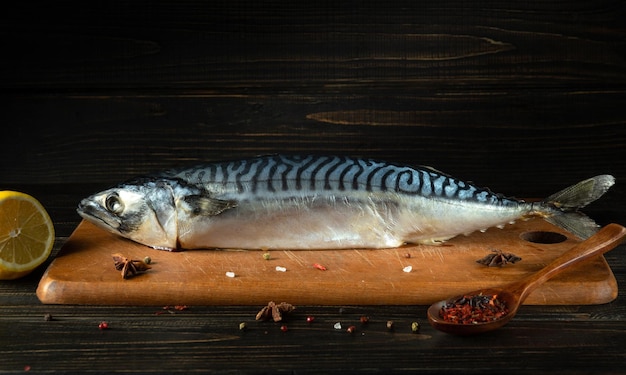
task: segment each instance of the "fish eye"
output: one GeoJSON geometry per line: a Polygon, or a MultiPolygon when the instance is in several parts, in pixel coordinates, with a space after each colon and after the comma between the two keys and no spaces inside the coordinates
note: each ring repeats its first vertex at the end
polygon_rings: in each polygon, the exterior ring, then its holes
{"type": "Polygon", "coordinates": [[[119,196],[115,193],[108,195],[105,200],[105,206],[107,210],[115,214],[120,214],[124,210],[124,206],[119,196]]]}

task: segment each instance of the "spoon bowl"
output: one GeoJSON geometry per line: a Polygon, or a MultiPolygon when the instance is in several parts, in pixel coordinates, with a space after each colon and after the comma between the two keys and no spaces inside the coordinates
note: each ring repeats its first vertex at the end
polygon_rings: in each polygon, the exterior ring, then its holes
{"type": "Polygon", "coordinates": [[[626,228],[617,224],[608,224],[591,237],[575,246],[558,257],[539,271],[520,280],[501,287],[481,289],[462,294],[472,296],[482,294],[496,297],[506,305],[508,312],[503,316],[492,321],[469,323],[457,323],[444,320],[439,312],[448,304],[458,300],[460,296],[437,302],[431,305],[427,312],[429,323],[436,329],[450,334],[461,335],[473,335],[495,330],[505,325],[513,318],[528,295],[541,284],[572,266],[583,262],[608,251],[619,245],[626,235],[626,228]]]}
{"type": "Polygon", "coordinates": [[[469,324],[449,322],[443,319],[440,314],[441,310],[450,303],[457,300],[460,296],[446,300],[436,302],[429,307],[427,314],[430,324],[440,331],[457,335],[473,335],[497,329],[505,325],[513,318],[521,304],[517,302],[519,297],[503,288],[486,288],[464,294],[465,295],[477,295],[481,293],[484,295],[494,295],[507,306],[508,312],[498,319],[487,322],[478,322],[469,324]]]}

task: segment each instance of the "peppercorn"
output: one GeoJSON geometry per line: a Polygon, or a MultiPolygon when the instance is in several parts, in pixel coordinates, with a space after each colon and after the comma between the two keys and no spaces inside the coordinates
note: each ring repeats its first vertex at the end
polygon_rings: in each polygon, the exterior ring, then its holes
{"type": "Polygon", "coordinates": [[[420,325],[419,322],[412,322],[411,325],[411,329],[413,333],[419,333],[420,329],[420,325]]]}
{"type": "Polygon", "coordinates": [[[145,258],[144,256],[143,262],[147,264],[151,264],[151,257],[147,256],[145,258]]]}

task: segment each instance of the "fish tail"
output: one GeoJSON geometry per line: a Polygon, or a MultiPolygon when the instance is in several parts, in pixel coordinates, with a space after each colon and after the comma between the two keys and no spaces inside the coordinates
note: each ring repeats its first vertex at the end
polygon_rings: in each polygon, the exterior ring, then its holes
{"type": "Polygon", "coordinates": [[[615,182],[615,178],[610,175],[598,175],[568,187],[548,197],[539,203],[538,211],[543,215],[545,220],[559,227],[564,229],[582,239],[585,239],[591,236],[598,230],[599,226],[590,218],[578,210],[600,198],[615,182]]]}

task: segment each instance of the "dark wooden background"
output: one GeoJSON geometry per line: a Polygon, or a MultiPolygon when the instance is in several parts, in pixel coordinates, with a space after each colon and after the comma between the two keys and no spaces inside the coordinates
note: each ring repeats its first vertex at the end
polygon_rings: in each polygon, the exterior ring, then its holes
{"type": "MultiPolygon", "coordinates": [[[[55,2],[44,5],[27,0],[3,7],[0,23],[0,144],[0,189],[18,189],[34,194],[48,208],[57,229],[56,252],[78,223],[74,205],[85,195],[138,174],[176,165],[270,153],[328,153],[372,157],[415,164],[425,164],[508,195],[539,198],[589,176],[606,172],[615,175],[619,183],[587,211],[602,224],[614,221],[625,225],[626,179],[626,10],[623,0],[573,1],[367,1],[217,2],[184,0],[175,2],[115,1],[55,2]]],[[[563,362],[567,372],[592,371],[594,367],[622,371],[626,312],[624,298],[607,307],[537,308],[522,311],[519,325],[501,336],[473,341],[455,341],[425,330],[436,338],[418,347],[406,345],[407,336],[380,336],[360,345],[316,331],[307,336],[313,348],[309,353],[296,334],[288,339],[256,333],[228,348],[209,346],[219,354],[205,354],[206,332],[233,335],[229,329],[250,313],[246,308],[203,308],[174,323],[157,324],[143,319],[146,309],[40,306],[33,293],[43,268],[22,282],[0,284],[0,327],[4,327],[4,369],[15,371],[23,364],[46,364],[57,371],[112,370],[114,360],[126,363],[120,368],[175,372],[177,364],[201,365],[207,359],[226,372],[233,357],[241,367],[254,371],[259,361],[275,368],[297,367],[301,372],[347,368],[454,369],[485,371],[494,366],[538,371],[563,362]],[[93,333],[79,322],[104,318],[120,320],[133,337],[109,335],[108,347],[93,346],[93,333]],[[38,319],[47,310],[66,319],[44,329],[38,319]],[[172,360],[160,368],[150,366],[150,353],[172,360]],[[192,356],[168,352],[167,344],[179,350],[191,350],[192,356]],[[83,352],[73,339],[81,336],[88,346],[83,352]],[[261,349],[265,346],[286,354],[286,359],[261,349]],[[553,320],[573,321],[560,331],[553,320]],[[601,318],[584,331],[589,316],[601,318]],[[345,351],[329,350],[329,345],[347,345],[345,351]],[[347,356],[361,359],[361,363],[345,362],[347,356]],[[538,330],[558,337],[548,341],[538,330]],[[601,365],[594,364],[593,355],[603,358],[601,365]],[[81,362],[61,362],[74,356],[81,362]],[[579,350],[562,344],[579,343],[579,350]],[[458,356],[442,353],[453,348],[458,356]],[[39,351],[28,351],[34,341],[39,351]],[[215,320],[207,324],[205,312],[215,320]]],[[[376,308],[369,313],[409,321],[414,307],[376,308]]],[[[622,287],[626,275],[623,252],[608,257],[622,287]]],[[[310,310],[332,322],[337,311],[317,307],[310,310]]]]}
{"type": "Polygon", "coordinates": [[[626,36],[623,1],[466,2],[462,1],[402,2],[363,1],[291,2],[205,2],[181,1],[156,5],[149,2],[91,2],[81,5],[60,3],[43,7],[26,2],[9,8],[0,27],[4,50],[0,80],[2,140],[0,155],[2,183],[114,183],[138,173],[182,163],[240,157],[265,153],[340,153],[428,165],[508,194],[540,196],[571,182],[598,173],[613,173],[620,181],[626,177],[625,152],[626,36]]]}

